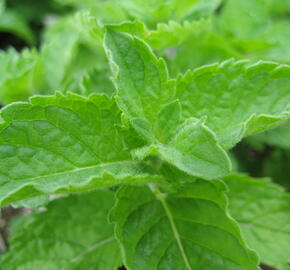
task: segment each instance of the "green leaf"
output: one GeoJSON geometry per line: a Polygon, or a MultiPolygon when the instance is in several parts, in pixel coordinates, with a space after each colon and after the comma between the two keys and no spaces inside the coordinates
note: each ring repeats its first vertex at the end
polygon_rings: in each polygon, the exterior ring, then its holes
{"type": "Polygon", "coordinates": [[[104,75],[104,70],[92,69],[83,75],[80,79],[80,83],[81,93],[86,96],[88,96],[92,93],[105,94],[109,97],[112,97],[114,94],[114,87],[109,77],[105,76],[104,75]]]}
{"type": "Polygon", "coordinates": [[[257,270],[257,258],[253,252],[247,248],[240,234],[239,226],[228,216],[226,208],[227,201],[224,195],[224,185],[218,181],[210,181],[198,180],[189,184],[181,185],[177,191],[170,194],[161,193],[155,186],[145,187],[138,187],[126,186],[120,189],[117,195],[117,202],[111,213],[110,218],[116,225],[115,230],[116,236],[121,245],[126,267],[130,269],[147,270],[175,269],[182,270],[210,270],[214,269],[231,270],[257,270]]]}
{"type": "Polygon", "coordinates": [[[13,49],[8,49],[10,50],[0,52],[0,102],[5,104],[16,101],[25,100],[34,93],[35,89],[34,82],[34,74],[38,59],[38,55],[36,51],[26,49],[19,53],[13,49]]]}
{"type": "Polygon", "coordinates": [[[89,12],[79,12],[70,16],[63,17],[56,22],[45,32],[43,45],[41,49],[41,55],[43,70],[43,82],[41,94],[53,93],[57,90],[64,92],[69,91],[73,91],[77,93],[81,93],[81,83],[84,77],[94,70],[97,70],[99,77],[102,77],[104,81],[107,81],[109,67],[106,61],[105,54],[103,50],[101,41],[102,31],[98,25],[96,18],[92,17],[89,12]]]}
{"type": "Polygon", "coordinates": [[[218,17],[219,25],[222,29],[224,33],[230,37],[232,36],[238,40],[247,39],[255,39],[261,33],[266,30],[268,25],[267,23],[269,12],[266,2],[269,2],[266,0],[247,0],[236,2],[238,1],[233,0],[226,1],[221,13],[221,16],[218,17]]]}
{"type": "Polygon", "coordinates": [[[242,231],[250,247],[255,249],[260,257],[261,261],[266,264],[281,270],[288,270],[290,261],[289,257],[290,249],[289,243],[290,241],[290,196],[280,187],[265,179],[256,179],[243,175],[231,175],[223,179],[229,188],[229,197],[230,201],[229,208],[232,215],[240,224],[242,231]]]}
{"type": "Polygon", "coordinates": [[[0,125],[0,201],[1,205],[14,201],[43,194],[85,191],[103,186],[109,186],[125,182],[143,182],[160,179],[152,175],[147,165],[143,162],[135,162],[130,160],[130,152],[118,127],[120,123],[119,112],[114,103],[105,96],[93,95],[87,99],[71,94],[66,96],[58,95],[45,97],[37,96],[31,98],[30,103],[15,103],[4,108],[1,113],[4,122],[0,125]]]}
{"type": "Polygon", "coordinates": [[[229,43],[243,55],[247,58],[270,60],[277,61],[281,63],[290,63],[290,56],[288,48],[290,37],[289,29],[290,25],[287,16],[289,13],[289,1],[277,0],[247,0],[241,1],[229,0],[225,2],[219,16],[215,16],[215,21],[221,35],[223,35],[229,43]]]}
{"type": "Polygon", "coordinates": [[[181,123],[181,106],[179,101],[177,100],[176,100],[166,105],[160,110],[158,114],[157,119],[155,130],[156,134],[160,141],[165,143],[169,141],[172,137],[174,137],[176,131],[176,127],[181,123]]]}
{"type": "Polygon", "coordinates": [[[202,122],[195,119],[188,119],[180,128],[180,129],[173,138],[167,145],[159,144],[155,144],[139,149],[134,152],[136,158],[141,160],[150,155],[157,155],[162,159],[175,166],[181,170],[195,176],[207,179],[214,179],[227,174],[231,169],[230,161],[225,152],[218,144],[214,135],[202,122]]]}
{"type": "Polygon", "coordinates": [[[210,28],[211,24],[209,20],[201,20],[199,21],[186,21],[182,23],[179,23],[175,21],[171,21],[167,23],[159,23],[155,30],[149,31],[145,37],[144,37],[147,42],[154,48],[166,48],[176,46],[182,44],[191,38],[195,38],[205,34],[210,28]]]}
{"type": "Polygon", "coordinates": [[[170,101],[174,94],[174,81],[169,80],[166,66],[163,59],[158,59],[153,53],[149,46],[141,40],[128,34],[116,32],[108,29],[105,38],[105,48],[113,70],[117,87],[117,97],[118,103],[122,110],[131,118],[141,118],[146,119],[152,126],[156,120],[156,117],[162,106],[170,101]]]}
{"type": "Polygon", "coordinates": [[[195,118],[207,117],[205,124],[217,134],[218,141],[226,148],[231,148],[245,136],[260,132],[274,127],[289,119],[290,83],[289,79],[290,71],[290,66],[281,65],[271,62],[259,62],[252,64],[248,61],[237,61],[232,60],[221,63],[202,67],[187,73],[185,76],[180,76],[177,81],[177,97],[181,103],[184,117],[197,117],[195,118]]]}
{"type": "Polygon", "coordinates": [[[123,9],[125,13],[129,15],[128,18],[136,18],[146,22],[146,24],[150,26],[154,26],[160,22],[167,22],[170,20],[181,22],[185,20],[192,21],[190,20],[198,19],[210,16],[214,11],[221,1],[219,0],[213,0],[209,1],[201,0],[194,1],[190,0],[171,0],[159,1],[157,2],[153,0],[128,0],[122,1],[114,0],[115,4],[119,4],[123,9]]]}
{"type": "Polygon", "coordinates": [[[24,207],[34,209],[38,209],[39,207],[43,207],[47,205],[49,202],[49,196],[47,195],[41,195],[39,196],[27,199],[21,200],[10,204],[15,208],[19,208],[24,207]]]}
{"type": "Polygon", "coordinates": [[[21,270],[24,269],[37,270],[42,269],[57,270],[61,269],[66,270],[82,269],[91,270],[111,270],[115,269],[122,264],[119,252],[119,248],[113,234],[113,227],[107,223],[107,214],[113,203],[113,193],[105,190],[101,190],[87,194],[71,196],[66,198],[57,199],[49,204],[47,210],[24,217],[23,216],[14,229],[10,243],[10,250],[0,258],[1,269],[12,270],[17,269],[21,270]]]}
{"type": "MultiPolygon", "coordinates": [[[[180,106],[174,98],[175,87],[175,81],[169,80],[167,70],[163,59],[158,59],[153,53],[148,45],[141,40],[128,34],[120,33],[113,31],[108,28],[105,39],[105,46],[115,77],[115,82],[117,90],[117,102],[119,106],[128,118],[134,129],[150,144],[145,148],[137,151],[137,157],[141,159],[153,154],[158,154],[161,158],[194,176],[210,179],[225,175],[229,172],[230,168],[229,161],[225,153],[217,143],[214,134],[206,127],[200,123],[184,123],[181,127],[180,114],[180,106]]],[[[195,120],[193,122],[199,122],[195,120]]]]}
{"type": "Polygon", "coordinates": [[[166,59],[170,72],[173,76],[177,76],[179,73],[183,73],[190,69],[198,67],[205,64],[209,64],[226,60],[233,57],[238,59],[242,57],[232,45],[221,34],[216,31],[213,19],[201,19],[197,21],[185,21],[180,23],[173,21],[158,24],[155,30],[147,31],[141,35],[138,33],[134,33],[142,38],[152,46],[152,47],[159,52],[157,53],[166,59]]]}

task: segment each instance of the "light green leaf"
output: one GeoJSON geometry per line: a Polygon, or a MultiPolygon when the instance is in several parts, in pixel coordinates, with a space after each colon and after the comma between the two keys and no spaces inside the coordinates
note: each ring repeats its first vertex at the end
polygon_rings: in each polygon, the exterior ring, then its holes
{"type": "Polygon", "coordinates": [[[239,226],[228,216],[226,208],[227,203],[224,193],[224,185],[218,181],[211,181],[197,180],[197,181],[181,186],[178,191],[171,194],[161,193],[155,186],[145,187],[136,187],[126,186],[120,189],[117,195],[117,202],[111,213],[110,218],[116,225],[115,232],[117,238],[121,245],[126,267],[130,269],[147,270],[176,270],[213,270],[257,270],[257,257],[245,244],[240,234],[239,226]]]}
{"type": "Polygon", "coordinates": [[[38,59],[38,55],[36,51],[26,49],[19,53],[13,49],[8,49],[10,50],[0,52],[0,103],[7,104],[16,101],[25,100],[34,93],[35,89],[34,80],[34,74],[38,59]]]}
{"type": "Polygon", "coordinates": [[[225,2],[225,3],[220,16],[217,17],[219,21],[219,25],[222,29],[224,33],[230,37],[232,36],[238,40],[247,39],[257,39],[256,37],[260,34],[267,29],[268,25],[269,15],[269,11],[266,2],[270,2],[266,0],[247,0],[241,1],[229,0],[225,2]]]}
{"type": "Polygon", "coordinates": [[[77,93],[81,93],[81,84],[84,77],[94,70],[98,71],[98,76],[103,78],[104,81],[107,81],[107,74],[109,69],[102,46],[101,38],[102,34],[102,30],[98,25],[95,17],[91,16],[89,12],[79,12],[73,15],[62,17],[57,21],[45,32],[43,45],[41,49],[41,54],[43,69],[43,84],[41,94],[53,93],[57,90],[62,92],[71,91],[77,93]]]}
{"type": "Polygon", "coordinates": [[[146,24],[150,26],[154,26],[160,22],[167,22],[170,20],[181,22],[185,20],[190,21],[210,16],[221,2],[221,0],[179,0],[165,0],[157,2],[153,0],[127,0],[123,1],[113,0],[114,4],[119,4],[129,18],[136,18],[146,22],[146,24]]]}
{"type": "Polygon", "coordinates": [[[94,95],[87,99],[71,94],[66,97],[58,95],[44,97],[38,96],[32,97],[30,103],[18,103],[7,106],[0,112],[4,122],[0,125],[0,205],[11,202],[42,194],[76,192],[88,190],[103,186],[109,186],[125,182],[143,182],[160,179],[151,175],[146,163],[131,161],[129,150],[117,125],[120,125],[119,112],[112,101],[104,96],[94,95]]]}
{"type": "Polygon", "coordinates": [[[94,69],[89,71],[85,74],[83,76],[80,80],[80,85],[81,93],[86,96],[88,96],[92,93],[105,94],[109,97],[112,97],[114,94],[114,87],[109,77],[105,76],[104,77],[104,72],[101,70],[94,69]]]}
{"type": "Polygon", "coordinates": [[[141,160],[150,155],[157,155],[162,159],[175,166],[188,174],[207,179],[214,179],[227,174],[231,170],[230,161],[225,152],[218,144],[214,134],[200,121],[193,119],[189,119],[178,129],[180,129],[167,145],[159,144],[155,144],[136,150],[134,153],[137,158],[141,160]]]}
{"type": "Polygon", "coordinates": [[[181,120],[181,106],[179,101],[177,100],[176,100],[166,105],[162,108],[158,114],[157,119],[157,121],[155,129],[156,134],[160,141],[165,143],[169,141],[175,135],[176,127],[180,124],[181,120]]]}
{"type": "Polygon", "coordinates": [[[289,119],[290,89],[290,66],[277,64],[272,62],[258,62],[254,64],[247,61],[237,61],[232,60],[221,63],[202,67],[187,73],[185,76],[180,76],[177,81],[177,97],[181,103],[184,117],[197,117],[195,118],[207,117],[205,124],[217,134],[218,141],[226,148],[231,148],[245,136],[260,132],[274,127],[289,119]]]}
{"type": "Polygon", "coordinates": [[[0,258],[1,269],[10,270],[22,270],[26,269],[35,270],[43,269],[56,270],[77,270],[81,269],[92,270],[114,270],[122,264],[119,252],[119,248],[113,234],[113,227],[107,223],[107,214],[113,203],[113,193],[105,190],[100,190],[88,194],[71,196],[66,198],[57,199],[49,204],[47,210],[24,217],[23,216],[14,229],[10,243],[10,250],[0,258]]]}
{"type": "MultiPolygon", "coordinates": [[[[145,37],[144,37],[147,42],[155,49],[166,48],[177,46],[192,38],[195,38],[205,34],[210,28],[211,24],[209,20],[201,20],[199,21],[186,21],[182,23],[179,23],[175,21],[171,21],[167,23],[162,23],[158,24],[155,30],[149,31],[145,37]]],[[[180,49],[176,48],[176,50],[177,51],[180,49]]]]}
{"type": "MultiPolygon", "coordinates": [[[[203,18],[207,18],[212,16],[213,14],[214,16],[214,12],[217,12],[219,7],[223,5],[223,1],[221,0],[200,0],[198,1],[194,1],[196,3],[190,9],[186,8],[186,11],[182,19],[186,21],[190,21],[197,20],[203,18]]],[[[190,0],[187,2],[193,2],[190,0]]]]}
{"type": "Polygon", "coordinates": [[[158,59],[153,53],[149,46],[141,40],[128,34],[116,32],[108,29],[105,38],[105,48],[113,70],[117,87],[117,97],[118,103],[122,110],[131,118],[141,118],[146,119],[153,127],[157,115],[163,105],[170,101],[174,94],[174,81],[169,80],[166,66],[163,59],[158,59]]]}
{"type": "Polygon", "coordinates": [[[265,179],[256,179],[243,175],[232,175],[223,179],[229,188],[229,197],[230,201],[229,208],[232,215],[239,223],[243,233],[250,247],[255,249],[260,257],[261,261],[266,264],[281,270],[288,270],[290,261],[289,255],[290,253],[290,248],[289,244],[290,240],[290,196],[280,187],[265,179]]]}
{"type": "Polygon", "coordinates": [[[21,200],[10,204],[15,208],[19,208],[24,207],[33,209],[37,209],[40,207],[46,206],[49,202],[49,196],[47,195],[41,195],[39,196],[27,199],[21,200]]]}
{"type": "Polygon", "coordinates": [[[230,0],[226,1],[219,15],[215,17],[215,21],[221,35],[225,36],[228,42],[246,58],[270,60],[277,61],[281,63],[290,63],[290,56],[288,48],[290,37],[289,27],[290,27],[289,21],[286,14],[289,14],[289,1],[277,0],[247,0],[241,1],[230,0]]]}
{"type": "Polygon", "coordinates": [[[141,40],[128,34],[120,33],[113,31],[109,28],[106,34],[105,42],[105,46],[115,77],[115,82],[117,90],[117,102],[119,106],[128,118],[134,128],[149,144],[146,148],[136,151],[140,153],[135,156],[141,159],[153,154],[157,154],[165,160],[194,176],[197,176],[208,179],[219,177],[228,173],[230,168],[229,161],[225,153],[217,143],[214,134],[206,127],[200,123],[184,123],[183,126],[179,126],[180,110],[178,103],[174,98],[175,87],[175,81],[169,80],[167,70],[163,59],[158,59],[153,53],[148,45],[141,40]],[[176,115],[172,116],[170,120],[165,117],[170,117],[169,113],[174,113],[176,110],[176,115]],[[170,106],[176,107],[173,111],[170,106]]]}
{"type": "Polygon", "coordinates": [[[155,49],[158,49],[159,54],[163,56],[167,61],[170,72],[173,76],[177,76],[179,73],[183,73],[190,69],[196,68],[206,64],[210,64],[223,61],[232,58],[240,59],[242,56],[221,34],[216,31],[214,23],[212,19],[202,19],[197,21],[186,21],[182,23],[170,22],[167,24],[158,24],[156,30],[149,31],[143,38],[155,49]]]}

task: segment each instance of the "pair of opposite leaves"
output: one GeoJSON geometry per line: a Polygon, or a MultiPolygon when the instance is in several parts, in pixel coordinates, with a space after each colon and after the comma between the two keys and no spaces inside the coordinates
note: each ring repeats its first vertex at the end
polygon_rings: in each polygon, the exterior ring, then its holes
{"type": "MultiPolygon", "coordinates": [[[[188,174],[207,179],[217,178],[229,172],[229,161],[222,147],[229,148],[239,141],[243,136],[270,128],[285,120],[289,115],[288,107],[289,93],[289,67],[270,63],[259,63],[252,65],[244,61],[235,62],[231,61],[218,65],[207,66],[181,76],[176,81],[168,80],[168,75],[163,61],[156,58],[149,48],[140,40],[129,35],[108,30],[105,44],[114,71],[117,88],[117,103],[136,132],[146,141],[147,145],[135,138],[133,131],[120,129],[119,111],[113,102],[103,96],[94,95],[87,99],[75,95],[47,97],[33,97],[30,103],[20,103],[7,106],[2,112],[3,121],[0,134],[1,164],[0,175],[1,183],[0,194],[2,204],[45,193],[59,193],[90,190],[102,186],[107,186],[119,183],[155,182],[162,179],[146,162],[132,161],[128,150],[139,147],[134,154],[137,158],[142,159],[151,154],[157,155],[188,174]],[[197,119],[207,116],[203,121],[197,119]]],[[[248,269],[256,269],[256,262],[228,217],[225,213],[225,222],[230,224],[227,233],[233,229],[237,234],[230,239],[240,242],[240,257],[233,260],[239,265],[243,264],[248,269]]],[[[181,262],[185,269],[190,269],[192,262],[186,257],[180,236],[173,218],[169,218],[169,231],[174,232],[175,246],[183,254],[181,262]]],[[[165,201],[159,196],[159,200],[168,217],[172,216],[165,201]]],[[[144,261],[137,260],[140,267],[147,267],[144,261]]],[[[131,257],[126,250],[126,258],[131,257]]],[[[215,243],[210,243],[211,249],[215,243]]]]}
{"type": "Polygon", "coordinates": [[[123,131],[117,127],[121,125],[120,114],[115,104],[104,96],[94,95],[86,99],[69,94],[66,98],[60,95],[48,97],[33,96],[29,103],[18,103],[7,106],[1,113],[2,119],[0,138],[1,157],[0,181],[0,199],[2,204],[42,193],[69,192],[89,189],[124,182],[147,181],[159,179],[144,162],[132,161],[130,150],[135,148],[134,156],[141,160],[152,154],[156,155],[190,175],[208,179],[221,177],[229,173],[230,167],[229,161],[224,149],[228,149],[234,145],[244,136],[271,128],[286,120],[289,116],[289,98],[290,94],[289,79],[290,67],[269,62],[261,62],[251,65],[246,61],[231,61],[202,67],[177,78],[176,82],[168,79],[168,75],[164,61],[156,57],[144,42],[127,34],[109,30],[106,35],[105,47],[115,74],[115,81],[117,88],[117,103],[130,123],[146,143],[134,138],[131,131],[127,129],[125,137],[120,135],[123,131]]]}

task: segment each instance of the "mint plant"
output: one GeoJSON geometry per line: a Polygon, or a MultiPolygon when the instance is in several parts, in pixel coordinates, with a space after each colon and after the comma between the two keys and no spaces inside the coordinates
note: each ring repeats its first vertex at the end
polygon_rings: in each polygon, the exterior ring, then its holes
{"type": "MultiPolygon", "coordinates": [[[[85,269],[116,270],[122,266],[129,270],[259,270],[263,264],[279,270],[289,270],[290,216],[290,196],[285,189],[267,178],[262,178],[264,170],[277,171],[277,167],[268,165],[276,152],[289,155],[290,83],[290,66],[283,62],[269,61],[270,45],[264,47],[264,60],[255,60],[262,52],[251,58],[246,56],[253,53],[252,40],[267,17],[274,17],[271,10],[273,3],[269,0],[263,9],[256,1],[240,4],[236,21],[230,16],[234,1],[225,2],[222,11],[221,1],[204,2],[178,1],[162,1],[152,10],[152,1],[125,1],[120,4],[120,10],[116,11],[116,2],[112,0],[102,5],[97,1],[55,1],[79,11],[61,18],[46,30],[40,50],[4,51],[0,55],[0,98],[4,106],[0,113],[0,207],[10,206],[30,209],[28,215],[18,216],[10,226],[9,248],[0,257],[0,270],[29,269],[85,269]],[[274,149],[261,163],[261,172],[256,167],[253,174],[248,164],[237,151],[245,144],[256,152],[274,149]],[[259,11],[257,22],[249,21],[243,33],[239,27],[244,18],[244,12],[251,3],[259,11]],[[232,20],[234,30],[228,28],[228,22],[232,20]],[[184,68],[191,64],[192,68],[184,72],[184,68]],[[175,20],[167,23],[168,18],[175,20]]],[[[268,37],[262,36],[259,44],[265,44],[268,37]]]]}

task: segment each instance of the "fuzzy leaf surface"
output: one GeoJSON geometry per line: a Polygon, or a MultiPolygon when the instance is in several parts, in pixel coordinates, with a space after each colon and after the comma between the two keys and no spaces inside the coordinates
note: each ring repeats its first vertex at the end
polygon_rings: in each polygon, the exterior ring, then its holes
{"type": "Polygon", "coordinates": [[[119,112],[112,100],[100,95],[94,95],[87,99],[71,94],[66,96],[58,95],[45,97],[37,96],[33,97],[29,103],[15,103],[4,108],[1,112],[3,122],[0,127],[0,201],[2,205],[10,202],[44,194],[71,192],[78,192],[125,182],[145,181],[157,179],[151,175],[144,163],[131,161],[130,152],[117,126],[120,125],[119,112]]]}
{"type": "Polygon", "coordinates": [[[147,150],[140,150],[146,153],[137,156],[144,158],[152,154],[156,154],[172,164],[194,176],[210,179],[218,177],[227,174],[230,169],[229,161],[226,154],[218,144],[214,134],[202,124],[194,124],[182,123],[180,116],[181,112],[180,103],[174,99],[175,87],[175,81],[169,80],[167,69],[163,59],[158,59],[153,53],[149,46],[143,41],[131,35],[123,33],[119,33],[108,28],[105,40],[105,47],[115,77],[114,77],[117,90],[117,102],[119,106],[128,118],[134,128],[144,139],[149,145],[147,150]],[[202,140],[202,136],[209,141],[202,140]],[[204,152],[200,153],[201,148],[204,152]],[[177,154],[176,158],[173,157],[177,154]]]}

